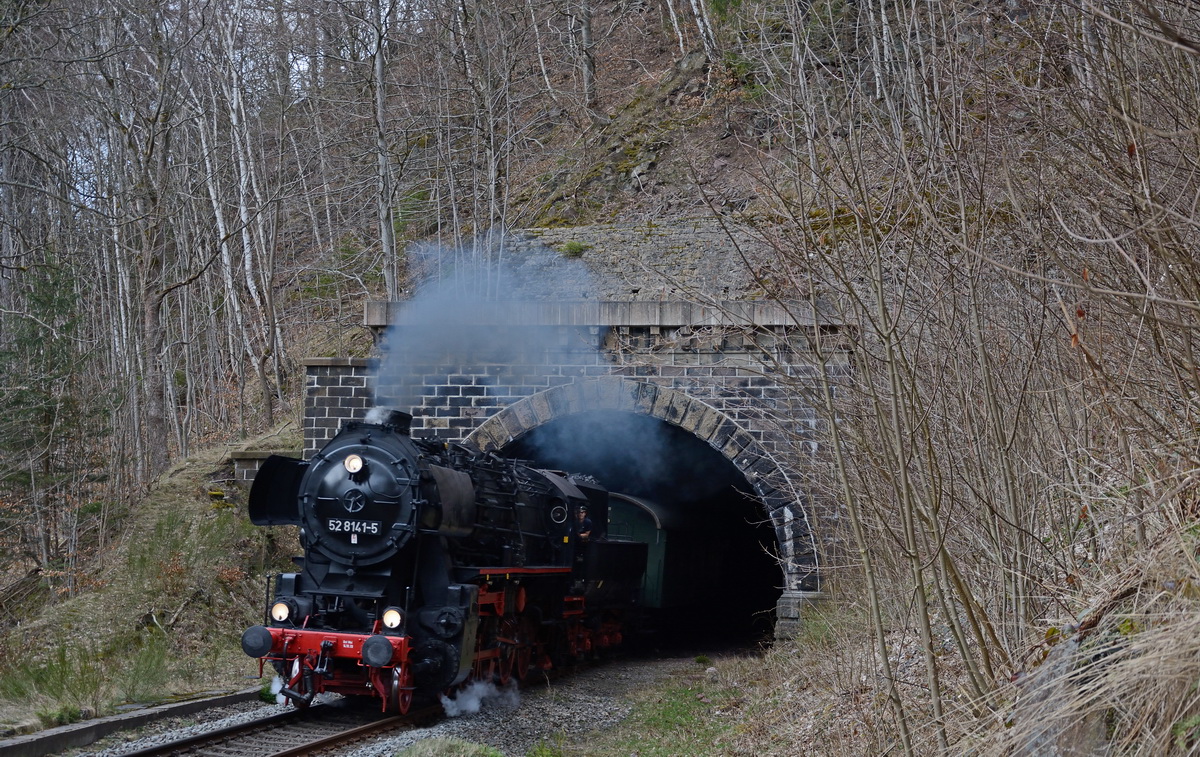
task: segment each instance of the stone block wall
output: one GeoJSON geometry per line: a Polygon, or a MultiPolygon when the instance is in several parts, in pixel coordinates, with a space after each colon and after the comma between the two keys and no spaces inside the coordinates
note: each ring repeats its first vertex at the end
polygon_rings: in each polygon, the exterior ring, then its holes
{"type": "Polygon", "coordinates": [[[378,369],[378,360],[354,358],[312,358],[305,361],[307,380],[304,417],[304,459],[310,458],[334,436],[346,421],[362,419],[368,409],[375,405],[374,378],[378,369]]]}
{"type": "MultiPolygon", "coordinates": [[[[769,451],[776,452],[799,439],[816,439],[817,416],[807,397],[818,389],[820,376],[807,350],[805,334],[798,332],[680,334],[679,329],[558,326],[535,328],[540,332],[515,351],[508,346],[496,353],[475,349],[469,358],[459,359],[434,350],[406,349],[403,329],[391,333],[388,358],[380,363],[374,401],[414,413],[413,434],[460,441],[494,414],[524,398],[561,385],[606,376],[623,377],[679,391],[731,417],[769,451]]],[[[848,369],[846,359],[826,368],[836,382],[848,369]]]]}
{"type": "Polygon", "coordinates": [[[234,482],[240,486],[249,488],[263,461],[272,454],[289,454],[285,452],[259,451],[236,451],[230,454],[234,465],[234,482]]]}

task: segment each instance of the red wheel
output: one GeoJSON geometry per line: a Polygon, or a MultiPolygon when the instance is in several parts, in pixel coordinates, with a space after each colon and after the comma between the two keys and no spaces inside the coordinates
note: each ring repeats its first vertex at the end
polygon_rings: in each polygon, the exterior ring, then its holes
{"type": "Polygon", "coordinates": [[[514,653],[513,673],[519,681],[524,681],[528,676],[534,657],[535,648],[538,636],[537,627],[530,618],[525,617],[520,620],[520,626],[516,638],[517,643],[514,653]]]}
{"type": "Polygon", "coordinates": [[[402,715],[407,714],[411,706],[413,698],[413,690],[411,678],[407,671],[398,666],[393,668],[393,672],[388,701],[388,710],[402,715]]]}
{"type": "MultiPolygon", "coordinates": [[[[296,691],[303,695],[310,693],[303,689],[303,666],[300,658],[296,657],[293,663],[292,672],[292,677],[287,684],[287,688],[292,691],[296,691]]],[[[288,701],[297,709],[306,709],[310,704],[312,700],[299,699],[288,697],[288,701]]]]}

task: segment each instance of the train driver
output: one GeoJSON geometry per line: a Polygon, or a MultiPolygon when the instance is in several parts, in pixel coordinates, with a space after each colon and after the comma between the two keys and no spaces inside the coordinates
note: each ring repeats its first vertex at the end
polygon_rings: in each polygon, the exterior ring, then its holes
{"type": "Polygon", "coordinates": [[[577,510],[576,517],[576,533],[580,540],[587,541],[590,537],[593,525],[591,520],[588,516],[588,511],[586,506],[582,506],[577,510]]]}

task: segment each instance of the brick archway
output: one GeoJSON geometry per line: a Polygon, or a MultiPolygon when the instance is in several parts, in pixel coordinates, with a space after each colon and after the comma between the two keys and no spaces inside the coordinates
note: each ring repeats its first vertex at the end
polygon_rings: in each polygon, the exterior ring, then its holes
{"type": "Polygon", "coordinates": [[[745,476],[773,523],[782,563],[784,587],[779,606],[781,636],[798,616],[799,606],[818,590],[818,554],[807,506],[808,498],[796,489],[772,454],[731,417],[683,392],[647,382],[627,378],[608,376],[553,387],[519,400],[492,415],[467,436],[467,440],[485,451],[498,451],[541,425],[579,413],[602,410],[634,413],[652,417],[692,433],[730,461],[745,476]]]}

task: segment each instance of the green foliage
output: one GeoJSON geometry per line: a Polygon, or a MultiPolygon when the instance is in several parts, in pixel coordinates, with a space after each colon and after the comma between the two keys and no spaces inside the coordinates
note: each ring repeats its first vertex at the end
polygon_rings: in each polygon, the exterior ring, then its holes
{"type": "MultiPolygon", "coordinates": [[[[68,268],[52,258],[23,270],[12,285],[12,308],[0,315],[0,483],[5,491],[0,499],[0,534],[24,531],[38,548],[24,551],[37,560],[50,589],[76,588],[88,578],[77,575],[76,552],[65,551],[70,535],[92,526],[94,534],[112,525],[99,520],[108,511],[86,507],[92,498],[91,486],[104,480],[90,476],[95,467],[108,463],[107,430],[104,420],[114,397],[97,386],[93,357],[81,324],[85,306],[76,298],[77,284],[68,268]]],[[[0,542],[0,553],[7,552],[10,546],[0,542]]]]}
{"type": "Polygon", "coordinates": [[[715,13],[719,19],[723,21],[727,19],[731,12],[741,7],[743,0],[709,0],[709,6],[715,13]]]}
{"type": "MultiPolygon", "coordinates": [[[[339,313],[339,308],[331,303],[345,301],[354,296],[363,294],[364,286],[369,290],[380,285],[383,279],[378,256],[378,244],[371,246],[356,234],[348,233],[337,239],[332,255],[323,260],[323,266],[310,268],[299,279],[299,295],[315,314],[326,317],[339,313]]],[[[395,219],[393,223],[404,223],[395,219]]]]}
{"type": "Polygon", "coordinates": [[[263,703],[274,704],[277,702],[277,694],[272,691],[274,681],[272,676],[266,674],[269,670],[264,672],[259,689],[258,697],[263,703]]]}
{"type": "Polygon", "coordinates": [[[408,192],[400,199],[393,211],[393,227],[397,238],[416,238],[432,230],[428,220],[422,224],[420,219],[428,219],[431,213],[430,193],[422,187],[408,192]]]}
{"type": "Polygon", "coordinates": [[[14,660],[0,677],[0,699],[15,703],[32,704],[37,717],[47,727],[74,722],[88,713],[104,712],[114,701],[136,702],[151,701],[161,696],[169,678],[168,639],[160,632],[139,633],[131,632],[121,637],[109,639],[103,643],[95,640],[73,646],[58,643],[47,654],[14,660]]]}
{"type": "Polygon", "coordinates": [[[844,622],[844,618],[836,613],[826,611],[810,604],[802,609],[800,629],[794,640],[795,644],[799,647],[812,648],[829,648],[837,646],[840,639],[844,634],[840,633],[834,622],[844,622]]]}
{"type": "Polygon", "coordinates": [[[0,331],[5,337],[0,343],[0,409],[2,413],[0,443],[6,480],[30,487],[43,486],[60,479],[73,468],[73,456],[49,453],[51,445],[82,444],[86,436],[95,432],[87,423],[95,417],[93,387],[84,387],[82,377],[89,372],[89,355],[79,349],[80,311],[70,273],[51,261],[30,271],[24,286],[24,313],[3,315],[0,331]]]}
{"type": "Polygon", "coordinates": [[[1185,528],[1184,533],[1193,540],[1200,540],[1200,521],[1193,523],[1185,528]]]}
{"type": "Polygon", "coordinates": [[[695,656],[695,661],[698,665],[702,665],[706,666],[711,664],[711,659],[707,655],[702,654],[695,656]]]}
{"type": "Polygon", "coordinates": [[[733,51],[728,51],[724,54],[723,62],[726,73],[732,81],[745,90],[746,97],[755,98],[765,93],[765,87],[757,80],[758,66],[748,58],[733,51]]]}
{"type": "Polygon", "coordinates": [[[581,257],[584,252],[592,246],[576,240],[571,240],[561,244],[559,249],[563,257],[572,259],[581,257]]]}
{"type": "Polygon", "coordinates": [[[1144,630],[1143,625],[1132,617],[1124,616],[1119,619],[1117,623],[1117,630],[1120,635],[1127,637],[1136,635],[1144,630]]]}
{"type": "Polygon", "coordinates": [[[811,5],[801,37],[810,50],[825,55],[847,52],[856,46],[854,35],[854,6],[844,0],[816,0],[811,5]]]}
{"type": "Polygon", "coordinates": [[[168,509],[158,517],[149,536],[130,545],[129,560],[132,580],[146,587],[161,591],[170,591],[178,587],[170,585],[178,576],[185,553],[189,551],[191,531],[184,512],[168,509]]]}
{"type": "Polygon", "coordinates": [[[711,753],[715,740],[729,727],[725,721],[712,717],[713,704],[709,695],[703,688],[695,686],[676,686],[662,689],[654,696],[636,707],[629,720],[631,726],[625,731],[627,735],[620,745],[620,751],[625,754],[636,753],[644,757],[671,757],[675,755],[711,753]]]}
{"type": "Polygon", "coordinates": [[[1197,729],[1200,729],[1200,715],[1194,715],[1171,725],[1171,734],[1175,742],[1176,747],[1181,751],[1186,751],[1197,742],[1195,738],[1197,729]]]}
{"type": "Polygon", "coordinates": [[[168,641],[163,633],[152,631],[141,639],[141,643],[128,653],[118,658],[125,661],[115,667],[117,695],[126,702],[139,702],[152,701],[162,695],[170,676],[168,661],[168,641]]]}
{"type": "Polygon", "coordinates": [[[37,713],[38,718],[44,727],[49,728],[64,725],[68,725],[83,719],[84,713],[82,708],[69,705],[59,707],[39,710],[37,713]]]}
{"type": "Polygon", "coordinates": [[[552,744],[543,740],[536,744],[526,753],[526,757],[564,757],[565,753],[561,741],[561,736],[556,740],[560,743],[552,744]]]}
{"type": "Polygon", "coordinates": [[[108,671],[90,645],[84,644],[76,647],[56,646],[41,658],[20,658],[6,664],[5,674],[0,677],[0,698],[16,702],[33,702],[38,704],[38,717],[50,724],[60,724],[78,719],[83,707],[99,710],[106,697],[108,671]]]}
{"type": "Polygon", "coordinates": [[[83,504],[79,509],[79,514],[87,516],[88,515],[98,515],[105,511],[106,506],[112,507],[111,503],[107,503],[102,501],[94,501],[83,504]]]}

